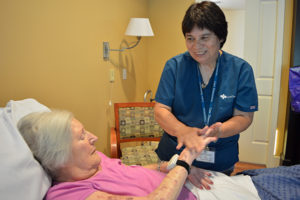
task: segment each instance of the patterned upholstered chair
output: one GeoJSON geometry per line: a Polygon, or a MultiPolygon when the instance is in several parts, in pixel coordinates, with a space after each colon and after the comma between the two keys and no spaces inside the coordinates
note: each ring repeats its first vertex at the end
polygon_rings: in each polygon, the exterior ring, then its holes
{"type": "Polygon", "coordinates": [[[158,158],[154,150],[155,150],[162,135],[163,131],[154,118],[154,103],[146,102],[137,102],[133,103],[114,103],[115,119],[115,127],[111,129],[111,158],[120,158],[124,164],[131,165],[145,165],[158,162],[158,158]]]}

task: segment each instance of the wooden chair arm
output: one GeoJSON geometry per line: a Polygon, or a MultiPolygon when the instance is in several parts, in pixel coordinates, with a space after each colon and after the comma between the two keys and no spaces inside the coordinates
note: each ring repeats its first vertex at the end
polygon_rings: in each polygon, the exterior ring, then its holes
{"type": "Polygon", "coordinates": [[[116,130],[115,128],[111,128],[110,135],[110,152],[111,158],[119,158],[118,152],[118,148],[117,139],[116,130]]]}

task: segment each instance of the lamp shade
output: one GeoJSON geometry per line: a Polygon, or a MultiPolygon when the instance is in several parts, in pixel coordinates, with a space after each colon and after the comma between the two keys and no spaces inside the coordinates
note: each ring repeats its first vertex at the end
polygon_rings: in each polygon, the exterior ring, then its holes
{"type": "Polygon", "coordinates": [[[150,22],[148,18],[131,18],[126,31],[125,33],[126,35],[135,36],[154,36],[154,34],[151,27],[150,22]]]}

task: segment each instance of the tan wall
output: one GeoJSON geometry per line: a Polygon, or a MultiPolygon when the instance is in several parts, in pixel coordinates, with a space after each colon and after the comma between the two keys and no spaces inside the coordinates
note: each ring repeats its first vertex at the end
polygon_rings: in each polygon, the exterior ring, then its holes
{"type": "Polygon", "coordinates": [[[109,0],[90,0],[86,1],[78,0],[51,0],[46,1],[32,0],[24,1],[20,0],[0,1],[0,25],[1,29],[0,46],[0,106],[3,107],[10,100],[20,100],[26,98],[34,98],[51,108],[66,109],[72,111],[75,115],[85,126],[89,130],[100,138],[96,145],[99,150],[109,155],[109,128],[114,125],[113,106],[109,107],[109,102],[143,101],[143,96],[146,89],[151,89],[154,96],[165,61],[186,50],[181,30],[181,23],[185,10],[194,1],[190,0],[109,0]],[[109,41],[111,48],[118,48],[132,42],[135,38],[124,35],[130,17],[149,17],[155,37],[143,37],[140,44],[135,48],[121,53],[117,52],[110,52],[111,61],[103,61],[102,56],[102,41],[109,41]],[[109,69],[115,70],[115,83],[109,83],[109,69]],[[127,69],[127,80],[122,80],[122,68],[127,69]]]}
{"type": "Polygon", "coordinates": [[[149,88],[153,91],[153,95],[155,95],[162,71],[167,60],[174,56],[186,51],[185,41],[182,32],[181,27],[181,23],[183,19],[186,9],[195,1],[193,0],[149,0],[149,16],[155,32],[155,40],[151,41],[148,46],[148,74],[149,88]]]}
{"type": "Polygon", "coordinates": [[[114,123],[112,114],[113,109],[107,105],[111,97],[112,102],[137,101],[142,101],[143,95],[146,89],[147,77],[145,72],[146,66],[146,42],[154,38],[143,38],[139,46],[125,53],[111,52],[111,59],[117,66],[102,60],[102,41],[109,41],[112,48],[118,48],[124,38],[127,42],[132,42],[136,38],[123,35],[131,17],[148,17],[147,0],[86,0],[48,0],[44,1],[36,0],[13,0],[0,2],[0,95],[0,106],[3,107],[10,99],[17,100],[28,98],[34,98],[51,108],[67,109],[73,112],[77,118],[85,124],[86,128],[98,136],[97,148],[109,155],[109,123],[114,123]],[[128,80],[120,80],[120,66],[128,68],[128,80]],[[109,83],[109,69],[115,69],[116,80],[113,84],[109,83]]]}
{"type": "MultiPolygon", "coordinates": [[[[142,101],[144,92],[148,89],[152,90],[154,96],[165,63],[168,59],[187,50],[181,30],[181,22],[187,8],[195,0],[86,0],[49,0],[45,1],[35,0],[12,0],[10,1],[0,1],[0,104],[1,108],[11,99],[17,100],[27,98],[34,98],[52,108],[66,109],[72,111],[78,119],[84,123],[87,129],[96,134],[99,138],[97,145],[98,149],[109,155],[109,128],[114,125],[113,108],[109,106],[109,102],[142,101]],[[135,41],[134,37],[125,36],[124,33],[130,17],[149,17],[155,36],[147,38],[143,37],[141,43],[135,48],[122,53],[116,52],[111,52],[111,62],[102,60],[102,41],[110,41],[110,48],[118,48],[122,45],[135,41]],[[114,69],[116,78],[114,83],[109,83],[109,69],[114,69]],[[122,68],[127,70],[127,80],[121,80],[122,68]]],[[[279,118],[284,116],[280,121],[285,121],[287,98],[287,87],[283,87],[280,92],[286,94],[280,100],[279,118]]],[[[287,72],[284,67],[283,72],[284,77],[282,87],[287,84],[287,72]]],[[[289,49],[289,39],[290,33],[286,33],[285,48],[289,49]]],[[[288,65],[289,51],[284,51],[288,53],[284,62],[288,65]]],[[[279,128],[283,131],[285,124],[279,124],[279,128]]],[[[288,0],[287,5],[291,4],[288,0]]]]}

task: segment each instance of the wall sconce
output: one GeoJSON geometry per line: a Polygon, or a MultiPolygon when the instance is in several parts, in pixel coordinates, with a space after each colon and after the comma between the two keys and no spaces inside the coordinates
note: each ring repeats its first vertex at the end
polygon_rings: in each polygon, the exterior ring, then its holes
{"type": "Polygon", "coordinates": [[[154,36],[150,23],[148,18],[131,18],[126,31],[125,34],[131,36],[137,36],[137,42],[133,45],[125,48],[119,49],[110,49],[109,44],[109,42],[103,42],[103,59],[106,61],[110,60],[109,59],[109,52],[112,51],[123,51],[127,49],[131,49],[135,47],[139,44],[140,41],[142,36],[154,36]]]}

